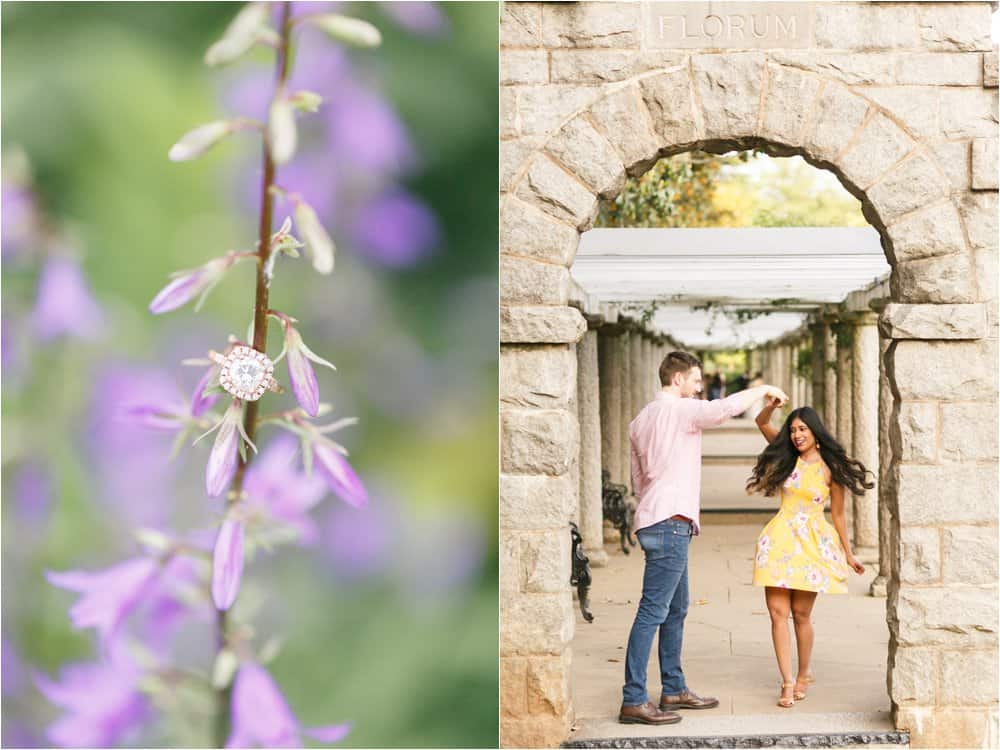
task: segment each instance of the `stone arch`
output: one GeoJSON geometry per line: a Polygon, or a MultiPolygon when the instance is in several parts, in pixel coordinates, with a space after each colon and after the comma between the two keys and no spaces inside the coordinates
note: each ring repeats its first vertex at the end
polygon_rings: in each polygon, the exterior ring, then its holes
{"type": "MultiPolygon", "coordinates": [[[[944,584],[925,588],[920,577],[899,569],[902,548],[944,556],[944,548],[921,536],[927,525],[948,521],[931,496],[962,476],[950,469],[902,464],[918,460],[913,441],[942,439],[936,428],[913,426],[927,403],[955,400],[954,389],[926,372],[955,367],[971,398],[992,400],[996,390],[995,288],[980,289],[974,250],[996,240],[970,240],[958,189],[930,145],[899,116],[840,78],[785,64],[761,52],[690,53],[677,64],[645,71],[607,85],[564,117],[515,164],[507,164],[501,208],[501,550],[501,682],[528,686],[528,700],[541,700],[553,715],[530,717],[531,732],[521,736],[516,714],[503,713],[507,746],[565,734],[570,716],[568,669],[573,620],[568,585],[568,557],[556,523],[567,518],[577,489],[561,470],[572,463],[579,441],[578,426],[567,415],[575,397],[573,346],[587,328],[582,315],[568,304],[571,267],[580,235],[592,225],[600,200],[619,193],[627,175],[643,174],[660,157],[695,149],[717,152],[757,147],[777,156],[802,155],[810,164],[833,172],[862,203],[865,217],[879,231],[890,266],[893,303],[882,317],[883,334],[893,339],[884,356],[894,402],[888,427],[891,456],[887,495],[892,517],[890,545],[893,562],[887,605],[891,637],[888,681],[897,727],[923,730],[928,719],[926,669],[946,671],[934,653],[947,648],[971,649],[968,666],[995,657],[996,633],[945,625],[944,608],[982,606],[983,590],[948,592],[944,584]],[[543,559],[551,575],[513,581],[510,573],[527,554],[538,571],[543,559]],[[548,643],[537,659],[518,645],[532,640],[548,643]],[[537,594],[530,604],[516,594],[517,587],[537,594]],[[545,532],[537,530],[539,512],[550,522],[545,532]]],[[[976,503],[959,520],[996,526],[996,511],[976,503]]],[[[987,489],[996,461],[973,469],[972,485],[987,489]]],[[[928,731],[930,737],[947,736],[947,721],[928,731]]],[[[973,707],[954,721],[985,716],[973,707]]]]}
{"type": "MultiPolygon", "coordinates": [[[[659,158],[696,149],[717,153],[759,148],[774,156],[799,155],[815,167],[833,172],[848,191],[860,200],[865,218],[879,231],[891,266],[894,301],[905,303],[973,303],[978,297],[964,221],[951,194],[951,185],[935,158],[906,125],[889,111],[835,79],[772,62],[763,53],[739,52],[727,54],[692,55],[686,65],[652,71],[614,85],[605,95],[570,116],[542,145],[523,160],[501,205],[503,254],[553,264],[572,265],[578,234],[591,228],[600,200],[619,193],[627,176],[644,174],[659,158]],[[541,214],[562,224],[545,223],[541,214]],[[533,234],[541,241],[522,241],[533,234]]],[[[545,276],[555,290],[563,289],[551,268],[545,276]]]]}

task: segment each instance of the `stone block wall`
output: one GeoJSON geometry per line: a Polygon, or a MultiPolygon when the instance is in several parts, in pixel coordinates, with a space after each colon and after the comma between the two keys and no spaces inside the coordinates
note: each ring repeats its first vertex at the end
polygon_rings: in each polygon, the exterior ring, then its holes
{"type": "MultiPolygon", "coordinates": [[[[570,271],[580,232],[591,227],[600,199],[615,196],[627,174],[640,174],[662,156],[697,148],[716,151],[758,146],[778,155],[800,154],[816,166],[833,171],[861,202],[866,218],[881,234],[890,265],[892,305],[880,316],[885,380],[892,393],[889,463],[880,493],[888,507],[888,616],[891,635],[888,686],[897,726],[911,731],[913,747],[997,744],[997,450],[997,54],[989,39],[991,5],[984,2],[790,3],[755,20],[748,11],[706,13],[706,5],[639,2],[506,2],[501,21],[501,545],[503,550],[501,607],[502,743],[506,746],[554,746],[566,738],[572,717],[569,671],[573,623],[568,554],[561,558],[565,527],[580,499],[574,463],[579,452],[574,345],[587,328],[581,314],[569,306],[570,271]]],[[[789,365],[795,350],[776,353],[769,367],[789,365]]]]}

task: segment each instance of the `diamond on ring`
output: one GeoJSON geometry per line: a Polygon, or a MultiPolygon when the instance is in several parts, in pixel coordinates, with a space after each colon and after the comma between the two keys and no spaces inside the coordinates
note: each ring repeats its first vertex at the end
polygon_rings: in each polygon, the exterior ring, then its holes
{"type": "Polygon", "coordinates": [[[233,396],[242,400],[253,401],[260,399],[265,390],[272,389],[277,385],[272,376],[275,364],[264,354],[248,346],[237,346],[220,362],[221,368],[219,377],[222,388],[233,396]]]}

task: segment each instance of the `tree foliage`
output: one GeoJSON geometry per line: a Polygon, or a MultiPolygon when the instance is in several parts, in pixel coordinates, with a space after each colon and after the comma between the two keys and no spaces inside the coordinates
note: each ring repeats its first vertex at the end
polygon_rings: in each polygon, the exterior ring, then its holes
{"type": "Polygon", "coordinates": [[[719,156],[695,151],[661,159],[645,175],[629,179],[617,198],[602,204],[596,227],[754,227],[807,226],[866,226],[859,202],[844,189],[831,174],[813,167],[800,158],[773,158],[756,151],[735,152],[719,156]]]}

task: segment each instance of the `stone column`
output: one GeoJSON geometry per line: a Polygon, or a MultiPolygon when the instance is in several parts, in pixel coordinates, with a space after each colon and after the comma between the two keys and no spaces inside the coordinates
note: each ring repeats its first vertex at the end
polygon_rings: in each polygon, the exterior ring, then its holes
{"type": "Polygon", "coordinates": [[[612,327],[606,326],[599,329],[598,339],[601,430],[601,454],[602,468],[608,471],[612,482],[620,484],[622,480],[621,463],[621,425],[622,407],[621,403],[622,357],[622,338],[619,332],[612,327]]]}
{"type": "Polygon", "coordinates": [[[891,427],[893,400],[885,363],[886,356],[891,340],[887,338],[880,338],[879,357],[878,451],[879,459],[878,481],[876,489],[878,500],[878,573],[870,588],[870,596],[886,598],[888,580],[891,573],[891,554],[890,533],[891,523],[890,504],[888,500],[890,482],[889,476],[892,460],[891,444],[889,437],[891,427]]]}
{"type": "Polygon", "coordinates": [[[580,447],[579,470],[580,494],[579,525],[585,551],[594,567],[606,565],[607,557],[603,547],[603,521],[601,475],[601,455],[602,451],[598,348],[598,333],[591,328],[577,344],[577,370],[578,388],[577,399],[580,428],[580,447]]]}
{"type": "Polygon", "coordinates": [[[628,487],[632,487],[632,475],[631,471],[632,459],[632,451],[628,435],[628,427],[633,415],[632,410],[632,349],[635,331],[626,331],[622,336],[622,391],[621,446],[621,454],[619,460],[621,468],[621,483],[628,487]]]}
{"type": "MultiPolygon", "coordinates": [[[[842,319],[837,322],[838,335],[837,340],[837,422],[835,436],[849,455],[853,456],[853,372],[852,329],[846,321],[842,319]]],[[[849,495],[845,499],[845,509],[848,531],[852,541],[852,547],[856,542],[853,528],[854,506],[853,497],[849,495]]]]}
{"type": "MultiPolygon", "coordinates": [[[[877,486],[879,458],[878,446],[879,372],[879,335],[877,327],[877,316],[873,313],[864,313],[855,318],[853,356],[853,456],[874,473],[877,486]]],[[[877,487],[854,499],[854,534],[855,556],[864,562],[876,562],[878,558],[878,492],[877,487]]]]}
{"type": "MultiPolygon", "coordinates": [[[[630,348],[630,354],[631,362],[630,366],[631,380],[631,411],[630,422],[646,404],[645,395],[646,374],[644,365],[643,350],[643,337],[641,331],[637,330],[633,332],[632,344],[630,348]]],[[[628,486],[632,489],[630,476],[628,486]]],[[[631,460],[631,452],[628,459],[631,460]]]]}
{"type": "Polygon", "coordinates": [[[801,374],[799,363],[805,349],[803,342],[801,340],[796,343],[794,351],[793,367],[793,371],[796,383],[796,390],[798,394],[798,406],[811,405],[811,395],[809,392],[809,381],[801,374]]]}
{"type": "Polygon", "coordinates": [[[620,423],[620,456],[619,460],[621,483],[629,487],[631,486],[630,471],[630,448],[629,427],[633,414],[632,397],[631,352],[632,342],[635,332],[630,330],[623,333],[622,340],[621,414],[620,423]]]}
{"type": "Polygon", "coordinates": [[[781,364],[782,370],[781,374],[782,380],[782,389],[788,394],[792,401],[792,407],[797,407],[798,403],[794,391],[794,383],[792,375],[792,368],[793,348],[787,343],[782,346],[781,364]]]}
{"type": "MultiPolygon", "coordinates": [[[[552,738],[567,736],[572,719],[570,699],[571,646],[577,617],[568,580],[571,574],[571,543],[568,524],[579,501],[579,484],[572,479],[579,452],[579,428],[576,406],[577,359],[573,340],[563,344],[502,344],[500,351],[500,423],[499,530],[500,651],[499,680],[505,714],[501,720],[506,736],[526,739],[509,741],[504,745],[553,746],[552,738]],[[518,713],[518,696],[526,696],[528,706],[543,684],[546,703],[535,697],[535,714],[518,713]]],[[[556,314],[572,315],[553,308],[556,314]]]]}
{"type": "Polygon", "coordinates": [[[655,398],[655,394],[658,388],[658,363],[656,359],[656,344],[650,337],[645,340],[645,359],[646,382],[646,401],[647,403],[655,398]]]}
{"type": "Polygon", "coordinates": [[[825,398],[826,392],[825,377],[826,373],[825,360],[825,344],[826,328],[821,322],[815,322],[810,326],[811,340],[811,377],[810,404],[816,409],[824,423],[828,423],[828,409],[825,398]]]}
{"type": "Polygon", "coordinates": [[[824,408],[823,421],[829,431],[836,433],[837,428],[837,372],[835,368],[837,359],[836,340],[828,323],[823,324],[823,356],[822,360],[824,372],[824,408]]]}

